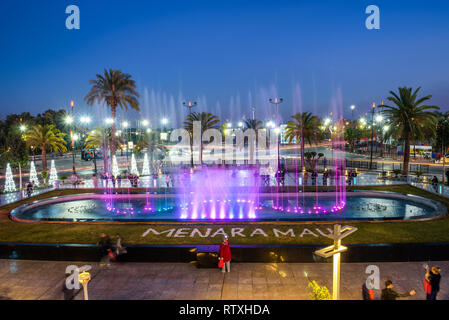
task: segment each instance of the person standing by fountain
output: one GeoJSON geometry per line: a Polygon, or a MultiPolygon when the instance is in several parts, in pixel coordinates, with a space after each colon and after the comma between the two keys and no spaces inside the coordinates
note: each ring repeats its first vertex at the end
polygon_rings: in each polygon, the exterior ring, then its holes
{"type": "Polygon", "coordinates": [[[112,243],[110,238],[107,234],[103,233],[100,234],[100,240],[96,244],[100,246],[101,254],[101,259],[100,266],[104,266],[105,265],[109,266],[110,264],[110,258],[109,253],[112,249],[112,243]]]}
{"type": "Polygon", "coordinates": [[[223,241],[220,245],[219,255],[219,259],[223,261],[224,264],[222,268],[222,272],[225,273],[226,271],[230,273],[230,269],[231,253],[229,240],[227,235],[225,235],[223,239],[223,241]]]}
{"type": "Polygon", "coordinates": [[[94,173],[92,177],[93,188],[94,187],[96,190],[98,187],[98,183],[97,174],[94,173]]]}

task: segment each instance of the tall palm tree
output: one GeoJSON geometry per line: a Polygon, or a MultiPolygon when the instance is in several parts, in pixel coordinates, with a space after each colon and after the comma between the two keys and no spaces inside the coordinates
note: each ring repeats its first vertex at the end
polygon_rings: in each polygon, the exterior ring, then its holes
{"type": "Polygon", "coordinates": [[[305,153],[304,152],[305,142],[309,143],[310,145],[315,142],[319,139],[318,129],[319,123],[319,118],[311,113],[309,112],[305,112],[301,113],[298,113],[292,116],[294,120],[287,122],[286,135],[286,139],[290,144],[296,138],[296,142],[301,144],[301,168],[304,168],[305,153]]]}
{"type": "Polygon", "coordinates": [[[421,87],[412,92],[412,88],[400,87],[397,93],[390,91],[391,96],[386,98],[396,105],[392,106],[383,105],[384,110],[383,113],[388,121],[391,125],[391,130],[388,131],[388,136],[394,135],[404,141],[403,170],[403,175],[408,175],[408,168],[410,157],[410,143],[411,139],[423,140],[426,135],[435,131],[437,119],[435,115],[432,111],[439,110],[438,106],[423,105],[424,102],[432,98],[432,94],[421,98],[417,97],[421,87]]]}
{"type": "Polygon", "coordinates": [[[33,126],[25,133],[24,138],[28,147],[32,146],[36,149],[39,148],[42,153],[42,166],[44,171],[47,171],[47,162],[46,155],[47,151],[56,152],[67,152],[66,142],[64,139],[65,133],[63,133],[53,125],[43,125],[39,124],[33,126]]]}
{"type": "MultiPolygon", "coordinates": [[[[113,142],[116,138],[116,129],[115,124],[117,107],[127,111],[129,107],[140,112],[138,99],[140,96],[136,89],[135,81],[131,79],[131,75],[122,72],[121,70],[105,69],[104,75],[97,74],[95,80],[90,80],[89,83],[93,86],[84,99],[88,105],[92,105],[95,103],[107,104],[111,111],[112,118],[114,121],[111,126],[111,135],[113,142]]],[[[111,146],[111,153],[115,154],[115,141],[111,146]]]]}
{"type": "Polygon", "coordinates": [[[200,134],[200,164],[202,164],[203,143],[201,138],[204,131],[211,129],[219,129],[218,125],[220,121],[217,116],[216,116],[211,113],[201,112],[193,112],[188,115],[184,124],[185,129],[189,132],[190,137],[191,157],[191,164],[193,168],[193,128],[194,122],[198,121],[201,123],[200,134]]]}
{"type": "Polygon", "coordinates": [[[112,131],[110,128],[102,127],[96,127],[94,130],[89,132],[85,140],[85,149],[92,149],[101,148],[103,155],[103,169],[105,172],[109,172],[108,161],[108,151],[114,143],[114,150],[121,148],[123,142],[121,137],[112,138],[112,131]]]}

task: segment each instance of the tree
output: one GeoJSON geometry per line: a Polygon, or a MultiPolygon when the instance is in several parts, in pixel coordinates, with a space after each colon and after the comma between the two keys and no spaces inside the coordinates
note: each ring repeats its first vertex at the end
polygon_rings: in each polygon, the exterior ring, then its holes
{"type": "Polygon", "coordinates": [[[351,152],[354,152],[355,146],[356,141],[359,141],[362,137],[363,133],[361,129],[357,127],[356,123],[351,123],[351,125],[345,127],[344,136],[346,142],[348,142],[351,147],[351,152]]]}
{"type": "Polygon", "coordinates": [[[438,106],[423,105],[424,102],[431,99],[432,95],[428,95],[421,98],[417,97],[421,87],[412,92],[412,88],[400,87],[397,93],[390,91],[391,96],[387,99],[395,104],[395,106],[383,105],[383,113],[390,124],[391,131],[389,129],[386,136],[395,136],[401,139],[404,143],[403,168],[403,174],[407,176],[410,157],[410,143],[411,139],[416,139],[420,141],[424,140],[426,135],[435,131],[437,119],[435,115],[432,111],[439,110],[438,106]]]}
{"type": "MultiPolygon", "coordinates": [[[[113,142],[116,138],[115,134],[116,130],[115,125],[117,107],[127,111],[129,107],[140,112],[138,99],[140,96],[136,89],[135,81],[131,79],[131,75],[122,72],[121,70],[105,69],[104,75],[97,74],[95,80],[90,80],[89,83],[93,86],[84,99],[88,105],[93,105],[94,103],[105,104],[110,108],[112,117],[114,121],[111,126],[111,135],[113,142]]],[[[111,150],[112,154],[115,154],[115,141],[111,145],[111,150]]]]}
{"type": "Polygon", "coordinates": [[[296,142],[301,144],[301,168],[304,168],[305,152],[304,153],[305,141],[310,145],[315,142],[319,139],[319,135],[317,131],[319,123],[319,118],[315,116],[308,112],[298,113],[292,116],[293,120],[287,123],[286,135],[285,137],[288,143],[292,143],[293,139],[296,139],[296,142]]]}
{"type": "Polygon", "coordinates": [[[436,129],[436,138],[433,145],[434,148],[438,153],[441,152],[445,153],[449,146],[449,112],[445,112],[444,114],[437,112],[436,111],[436,116],[438,119],[438,123],[436,129]]]}
{"type": "Polygon", "coordinates": [[[197,112],[193,112],[188,115],[184,124],[185,128],[189,133],[190,137],[191,153],[191,163],[193,167],[193,132],[194,122],[200,122],[201,125],[200,130],[200,147],[199,151],[200,157],[200,164],[202,164],[202,158],[203,148],[202,135],[206,130],[211,129],[220,129],[219,123],[220,121],[217,116],[210,113],[202,112],[201,113],[197,112]]]}
{"type": "Polygon", "coordinates": [[[150,155],[150,163],[153,163],[153,159],[155,151],[156,152],[161,152],[166,155],[167,151],[168,151],[166,146],[162,143],[161,142],[160,137],[160,133],[156,131],[152,131],[150,132],[142,135],[140,140],[139,140],[135,146],[134,151],[136,155],[141,153],[145,150],[147,149],[150,155]]]}
{"type": "Polygon", "coordinates": [[[46,155],[47,151],[56,152],[67,152],[66,143],[64,139],[65,133],[62,133],[60,130],[56,129],[54,125],[42,125],[38,124],[33,126],[25,133],[24,138],[28,147],[32,146],[41,150],[42,154],[42,166],[44,171],[48,170],[47,169],[47,162],[46,155]]]}
{"type": "Polygon", "coordinates": [[[117,137],[114,140],[112,136],[112,131],[110,128],[102,127],[96,127],[94,130],[89,132],[85,140],[85,149],[94,149],[101,148],[103,155],[103,170],[107,172],[109,171],[108,160],[108,151],[113,144],[114,147],[110,150],[114,149],[115,150],[122,147],[122,141],[121,137],[117,137]]]}
{"type": "Polygon", "coordinates": [[[255,119],[247,119],[246,121],[245,119],[244,125],[245,129],[252,129],[256,131],[256,132],[259,130],[264,128],[263,123],[262,121],[255,119]]]}

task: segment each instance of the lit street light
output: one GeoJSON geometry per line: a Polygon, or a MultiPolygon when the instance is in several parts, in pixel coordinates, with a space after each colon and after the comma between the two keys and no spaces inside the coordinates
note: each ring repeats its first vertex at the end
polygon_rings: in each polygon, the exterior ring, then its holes
{"type": "Polygon", "coordinates": [[[356,107],[355,105],[351,105],[350,107],[352,114],[352,120],[354,120],[354,111],[356,107]]]}
{"type": "MultiPolygon", "coordinates": [[[[197,102],[193,101],[195,102],[187,101],[189,102],[183,102],[183,106],[187,107],[189,110],[189,114],[193,113],[192,112],[192,108],[196,106],[197,106],[197,102]]],[[[190,151],[191,161],[191,165],[192,169],[194,167],[193,156],[193,136],[192,136],[190,140],[190,151]]],[[[191,133],[193,134],[193,132],[191,133]]]]}
{"type": "Polygon", "coordinates": [[[80,121],[81,123],[86,125],[90,123],[91,122],[91,118],[87,116],[82,116],[80,119],[80,121]]]}
{"type": "MultiPolygon", "coordinates": [[[[283,103],[283,98],[278,98],[276,97],[273,99],[270,98],[269,101],[270,103],[275,105],[276,109],[276,126],[279,127],[280,127],[279,111],[279,104],[283,103]]],[[[279,133],[277,133],[278,137],[277,138],[278,143],[277,144],[277,165],[278,163],[277,172],[277,177],[278,187],[279,189],[280,178],[279,180],[280,168],[280,138],[279,133]]]]}
{"type": "Polygon", "coordinates": [[[332,294],[333,296],[333,300],[340,300],[340,267],[341,253],[347,251],[347,247],[341,245],[341,240],[356,231],[357,231],[357,227],[345,226],[342,230],[340,225],[334,225],[334,229],[333,233],[325,236],[333,240],[334,244],[331,246],[315,251],[315,254],[319,256],[324,258],[328,258],[333,257],[333,290],[332,294]]]}

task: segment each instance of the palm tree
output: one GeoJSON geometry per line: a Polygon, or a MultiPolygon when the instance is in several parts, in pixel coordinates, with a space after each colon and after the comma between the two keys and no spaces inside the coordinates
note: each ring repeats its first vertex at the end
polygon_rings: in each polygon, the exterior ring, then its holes
{"type": "Polygon", "coordinates": [[[159,132],[152,131],[149,133],[143,134],[140,139],[137,143],[134,148],[134,152],[136,155],[139,154],[146,149],[147,149],[150,155],[150,163],[153,163],[153,156],[154,152],[158,152],[159,151],[165,154],[169,151],[168,150],[166,146],[160,141],[160,136],[159,132]]]}
{"type": "MultiPolygon", "coordinates": [[[[129,107],[140,112],[138,99],[140,96],[136,89],[135,81],[131,79],[131,75],[122,72],[121,70],[105,69],[104,75],[97,74],[95,80],[90,80],[89,83],[93,86],[84,99],[88,105],[92,105],[95,103],[107,104],[111,111],[112,118],[114,121],[111,126],[111,136],[113,141],[117,138],[115,134],[116,130],[115,125],[117,107],[127,111],[129,107]]],[[[112,142],[111,154],[115,154],[115,142],[112,142]]]]}
{"type": "Polygon", "coordinates": [[[191,157],[191,164],[193,168],[193,130],[194,122],[201,122],[200,133],[200,164],[202,164],[202,157],[203,147],[202,136],[203,132],[209,129],[219,129],[218,123],[220,122],[217,116],[210,113],[202,112],[201,113],[197,112],[193,112],[188,115],[184,124],[185,128],[189,133],[190,137],[191,157]]]}
{"type": "Polygon", "coordinates": [[[106,173],[109,171],[108,164],[108,151],[112,145],[114,150],[121,148],[123,142],[121,137],[112,138],[112,129],[104,127],[96,127],[94,130],[89,132],[85,140],[85,149],[92,149],[101,148],[103,155],[103,169],[106,173]]]}
{"type": "Polygon", "coordinates": [[[391,96],[386,99],[393,102],[396,106],[391,106],[383,105],[384,110],[383,113],[390,124],[391,130],[388,131],[388,136],[394,135],[404,141],[403,170],[403,175],[408,175],[408,168],[410,157],[410,143],[411,139],[424,140],[425,136],[435,131],[437,119],[435,115],[432,111],[439,110],[439,107],[435,106],[423,105],[424,102],[432,98],[432,94],[418,99],[417,96],[421,86],[412,93],[412,88],[400,87],[397,95],[394,91],[390,91],[391,96]]]}
{"type": "Polygon", "coordinates": [[[298,142],[296,143],[300,142],[301,146],[301,168],[304,168],[304,162],[305,156],[304,149],[306,140],[310,145],[315,142],[320,138],[317,132],[319,124],[319,118],[308,111],[303,113],[298,113],[292,116],[294,120],[287,123],[286,135],[286,139],[290,144],[294,138],[298,142]]]}
{"type": "Polygon", "coordinates": [[[39,124],[33,126],[25,133],[24,138],[28,147],[33,146],[34,149],[39,148],[42,153],[42,166],[44,171],[47,171],[47,162],[46,155],[47,151],[56,152],[67,152],[66,142],[64,139],[65,133],[63,133],[53,125],[43,125],[39,124]]]}
{"type": "Polygon", "coordinates": [[[245,129],[252,129],[256,131],[256,132],[259,130],[264,128],[263,123],[262,121],[255,119],[248,119],[244,121],[244,125],[245,129]]]}

